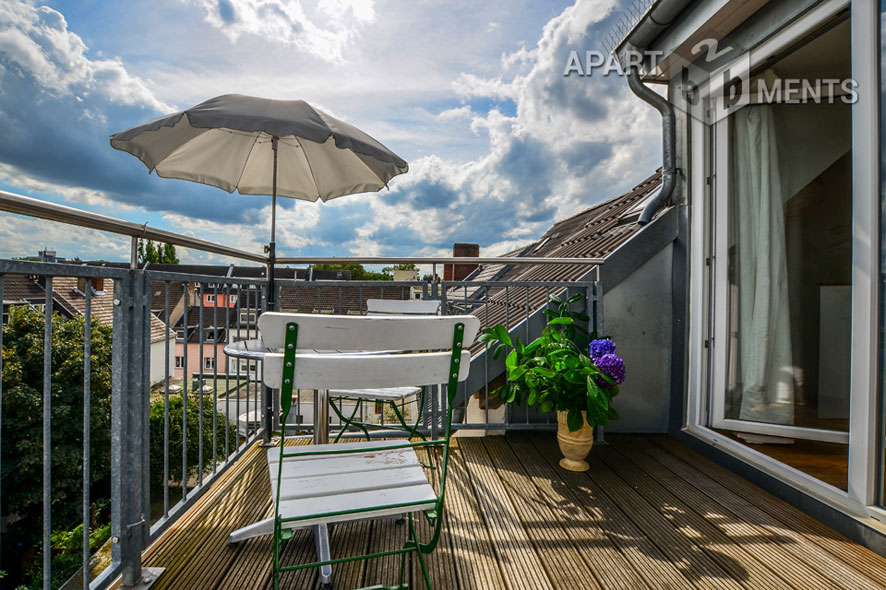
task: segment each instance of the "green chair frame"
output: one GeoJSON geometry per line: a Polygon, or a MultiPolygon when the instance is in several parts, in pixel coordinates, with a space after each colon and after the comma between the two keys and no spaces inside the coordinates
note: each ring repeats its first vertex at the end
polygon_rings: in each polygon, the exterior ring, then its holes
{"type": "MultiPolygon", "coordinates": [[[[356,449],[301,451],[285,452],[285,436],[281,436],[279,444],[280,451],[274,509],[273,568],[273,589],[279,590],[281,573],[395,555],[401,555],[398,583],[394,586],[376,585],[360,590],[407,590],[409,586],[405,581],[407,556],[414,553],[419,563],[426,588],[431,590],[432,586],[425,556],[430,554],[438,544],[443,528],[447,469],[449,461],[453,404],[458,385],[459,366],[462,350],[465,327],[464,323],[456,323],[454,327],[447,394],[447,407],[443,439],[399,442],[379,441],[378,445],[356,449]],[[332,516],[349,515],[371,517],[374,510],[383,510],[391,508],[410,508],[413,504],[386,505],[368,509],[309,515],[293,518],[283,518],[280,514],[280,500],[284,459],[288,457],[296,457],[361,453],[406,448],[425,449],[431,457],[435,447],[442,448],[442,458],[440,464],[439,490],[434,508],[422,513],[432,529],[431,539],[422,543],[418,538],[415,523],[415,513],[407,513],[408,539],[401,549],[288,566],[282,566],[280,558],[283,543],[292,537],[292,530],[283,527],[286,523],[332,516]]],[[[286,323],[282,384],[280,390],[282,415],[281,426],[284,434],[292,401],[298,335],[298,325],[294,322],[286,323]]]]}

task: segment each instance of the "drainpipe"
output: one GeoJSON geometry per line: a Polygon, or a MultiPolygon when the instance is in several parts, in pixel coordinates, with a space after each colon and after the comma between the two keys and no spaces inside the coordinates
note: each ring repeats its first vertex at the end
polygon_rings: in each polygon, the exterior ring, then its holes
{"type": "Polygon", "coordinates": [[[640,76],[636,67],[632,67],[627,76],[629,86],[634,94],[644,101],[656,108],[662,116],[662,131],[663,149],[662,178],[661,187],[644,209],[639,217],[638,224],[642,226],[648,224],[652,219],[656,212],[670,200],[675,184],[676,169],[674,155],[676,149],[675,114],[673,105],[666,99],[648,87],[640,80],[640,76]]]}
{"type": "Polygon", "coordinates": [[[638,224],[645,225],[651,221],[656,212],[664,206],[670,199],[676,183],[677,168],[674,164],[674,153],[677,148],[676,118],[674,114],[674,106],[667,99],[644,84],[640,79],[640,74],[636,68],[632,68],[628,73],[628,85],[633,93],[645,102],[655,107],[661,115],[661,151],[662,155],[661,176],[661,187],[640,215],[638,224]]]}

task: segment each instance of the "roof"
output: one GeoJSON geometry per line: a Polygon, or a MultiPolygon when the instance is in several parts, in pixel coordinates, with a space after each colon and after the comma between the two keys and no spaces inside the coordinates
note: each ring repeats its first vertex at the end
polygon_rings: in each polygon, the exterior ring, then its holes
{"type": "MultiPolygon", "coordinates": [[[[642,228],[636,223],[644,202],[661,184],[661,171],[659,170],[628,192],[582,211],[566,219],[557,222],[537,241],[506,256],[524,256],[554,258],[605,258],[636,235],[642,228]]],[[[507,322],[512,327],[527,316],[527,302],[530,313],[546,305],[549,289],[545,287],[510,287],[491,287],[488,296],[489,305],[477,308],[470,301],[472,297],[477,302],[485,301],[485,289],[467,290],[467,310],[481,318],[485,325],[491,326],[507,322]]],[[[476,280],[571,282],[580,280],[594,268],[586,265],[546,265],[483,265],[474,276],[476,280]],[[491,274],[495,279],[479,278],[491,274]]],[[[450,290],[450,301],[456,302],[465,297],[465,288],[450,290]]],[[[665,208],[657,213],[655,219],[664,214],[665,208]]]]}
{"type": "MultiPolygon", "coordinates": [[[[93,292],[90,303],[92,316],[102,324],[113,326],[114,296],[114,281],[106,278],[103,283],[103,291],[99,293],[93,292]]],[[[78,279],[74,277],[54,277],[53,282],[53,288],[57,296],[63,298],[65,302],[76,310],[79,315],[85,315],[85,295],[78,288],[78,279]]],[[[166,340],[166,325],[158,318],[150,313],[151,323],[151,343],[166,340]]]]}

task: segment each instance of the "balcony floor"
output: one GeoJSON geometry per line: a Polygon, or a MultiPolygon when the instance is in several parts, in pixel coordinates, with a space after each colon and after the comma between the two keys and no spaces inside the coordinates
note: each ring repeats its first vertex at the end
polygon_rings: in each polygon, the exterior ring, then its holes
{"type": "MultiPolygon", "coordinates": [[[[515,436],[453,439],[455,451],[447,489],[447,526],[440,544],[429,560],[432,578],[438,590],[466,589],[625,588],[823,588],[886,588],[886,560],[667,437],[608,437],[610,445],[594,447],[588,473],[569,473],[556,466],[558,454],[553,434],[515,436]]],[[[229,531],[271,514],[270,488],[262,448],[250,449],[194,506],[144,554],[144,565],[167,567],[153,589],[269,589],[271,549],[269,538],[251,539],[232,549],[225,544],[229,531]]],[[[368,521],[336,526],[331,535],[334,557],[369,549],[375,551],[400,547],[406,528],[391,521],[368,521]]],[[[337,590],[396,581],[398,557],[340,565],[334,569],[337,590]]],[[[290,564],[314,555],[310,533],[301,530],[287,545],[283,559],[290,564]]],[[[317,586],[314,569],[284,575],[282,588],[301,590],[317,586]]],[[[423,588],[420,578],[413,577],[412,588],[423,588]]]]}

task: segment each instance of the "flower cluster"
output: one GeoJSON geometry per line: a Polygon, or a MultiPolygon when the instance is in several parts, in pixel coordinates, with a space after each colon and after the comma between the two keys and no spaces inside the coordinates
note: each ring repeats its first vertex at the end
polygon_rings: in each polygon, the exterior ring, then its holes
{"type": "MultiPolygon", "coordinates": [[[[594,363],[602,373],[619,385],[623,383],[625,379],[625,364],[622,358],[616,354],[616,346],[614,342],[608,339],[599,339],[591,342],[589,348],[590,355],[594,363]]],[[[610,387],[612,384],[604,379],[597,378],[598,384],[604,387],[610,387]]]]}

